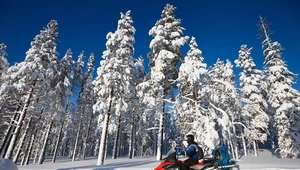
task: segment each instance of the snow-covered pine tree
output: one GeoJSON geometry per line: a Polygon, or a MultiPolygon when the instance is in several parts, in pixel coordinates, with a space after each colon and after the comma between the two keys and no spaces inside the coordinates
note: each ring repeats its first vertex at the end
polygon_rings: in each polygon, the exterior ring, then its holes
{"type": "Polygon", "coordinates": [[[101,66],[98,68],[97,73],[98,75],[94,81],[94,87],[96,102],[93,107],[94,107],[94,112],[98,112],[101,114],[105,114],[103,124],[100,147],[99,152],[97,165],[104,165],[105,144],[107,139],[107,131],[109,121],[113,108],[118,116],[127,111],[128,106],[129,107],[127,99],[133,94],[132,91],[134,88],[132,82],[132,74],[133,58],[134,50],[133,45],[135,41],[134,37],[135,29],[132,25],[133,21],[130,15],[131,11],[127,11],[126,14],[121,13],[121,18],[118,22],[117,30],[113,33],[108,33],[106,46],[107,50],[103,52],[103,56],[101,56],[105,59],[100,62],[101,66]]]}
{"type": "MultiPolygon", "coordinates": [[[[300,115],[299,92],[291,86],[295,83],[293,79],[297,76],[289,70],[286,63],[283,59],[282,54],[283,49],[280,43],[276,41],[274,42],[271,40],[269,31],[268,26],[263,18],[260,15],[260,28],[261,32],[265,39],[262,43],[263,49],[264,49],[263,53],[265,57],[263,74],[264,72],[266,86],[264,87],[268,100],[271,109],[269,109],[269,115],[273,126],[276,129],[272,131],[271,135],[276,135],[278,138],[278,147],[280,151],[281,156],[285,158],[296,158],[299,156],[300,146],[300,122],[299,117],[300,115]],[[276,134],[272,132],[278,132],[276,134]]],[[[274,141],[275,145],[276,147],[276,141],[274,141]]]]}
{"type": "Polygon", "coordinates": [[[59,129],[57,138],[55,146],[53,155],[52,162],[54,162],[56,161],[56,157],[59,151],[59,147],[61,143],[61,139],[63,134],[64,125],[66,120],[65,121],[69,105],[69,101],[71,96],[72,89],[70,89],[71,83],[70,84],[70,79],[72,75],[72,66],[74,62],[72,58],[72,53],[71,49],[68,49],[64,57],[59,61],[59,65],[60,71],[59,69],[60,76],[59,74],[60,80],[58,84],[58,85],[62,93],[61,98],[63,105],[64,110],[60,118],[59,129]]]}
{"type": "Polygon", "coordinates": [[[207,71],[205,62],[203,63],[204,59],[202,56],[202,52],[198,48],[198,46],[194,37],[192,37],[190,41],[190,49],[187,54],[184,60],[179,69],[179,74],[178,78],[180,90],[178,96],[176,97],[176,101],[174,105],[174,112],[178,129],[182,138],[186,134],[192,131],[197,132],[201,131],[203,133],[196,134],[196,138],[202,143],[200,144],[205,144],[207,147],[211,142],[207,143],[208,140],[205,140],[204,135],[207,139],[208,135],[212,135],[215,133],[211,133],[207,134],[203,132],[206,130],[200,128],[209,127],[209,125],[205,125],[201,126],[200,123],[208,123],[203,121],[203,114],[199,109],[201,101],[199,101],[199,97],[198,93],[202,90],[203,86],[205,83],[205,75],[207,71]],[[198,118],[202,118],[201,122],[198,118]]]}
{"type": "Polygon", "coordinates": [[[120,37],[119,42],[119,46],[116,52],[117,58],[124,61],[121,67],[124,71],[122,78],[127,84],[124,89],[120,93],[120,102],[116,102],[116,114],[118,119],[114,145],[113,151],[113,157],[115,160],[119,151],[119,143],[121,131],[121,120],[124,119],[124,114],[129,112],[128,111],[132,109],[132,101],[130,101],[134,98],[135,90],[135,85],[133,77],[134,77],[133,72],[134,61],[133,59],[134,49],[133,45],[135,41],[134,36],[136,30],[132,25],[133,21],[130,15],[131,11],[127,11],[125,15],[121,13],[121,18],[118,23],[118,27],[116,33],[120,37]]]}
{"type": "MultiPolygon", "coordinates": [[[[9,64],[6,58],[7,54],[5,50],[6,50],[6,45],[3,43],[1,43],[0,46],[0,91],[1,89],[1,87],[4,83],[4,77],[3,77],[8,68],[9,64]]],[[[2,114],[6,113],[4,111],[4,106],[7,100],[6,100],[2,97],[1,96],[1,92],[0,93],[0,116],[2,119],[1,118],[0,123],[1,125],[5,123],[4,120],[4,115],[2,114]]],[[[2,136],[4,132],[5,131],[0,130],[0,138],[3,139],[5,138],[2,136]]],[[[0,144],[0,146],[2,149],[2,146],[3,140],[0,144]]],[[[1,153],[1,149],[0,150],[0,155],[1,153]]]]}
{"type": "Polygon", "coordinates": [[[150,43],[150,48],[151,50],[148,54],[149,62],[149,66],[151,70],[151,80],[156,87],[158,91],[155,93],[158,95],[157,102],[161,103],[156,103],[157,111],[160,116],[160,121],[158,139],[157,146],[157,159],[160,160],[162,159],[162,154],[164,130],[164,123],[165,111],[167,103],[164,99],[169,99],[176,98],[171,94],[172,86],[176,87],[175,81],[178,76],[178,70],[177,65],[181,62],[183,57],[180,50],[181,46],[187,43],[188,37],[182,37],[184,28],[180,26],[181,22],[180,20],[175,18],[175,9],[176,9],[173,5],[167,4],[163,10],[161,15],[161,19],[156,22],[155,26],[150,29],[149,34],[153,39],[150,43]]]}
{"type": "MultiPolygon", "coordinates": [[[[26,86],[30,86],[32,79],[36,79],[34,84],[35,92],[31,94],[32,97],[26,99],[26,105],[29,104],[29,100],[32,98],[30,102],[31,108],[26,108],[25,112],[20,113],[24,113],[24,117],[20,117],[25,120],[22,123],[26,125],[26,119],[25,114],[30,111],[29,121],[27,123],[26,129],[23,134],[19,141],[19,146],[15,152],[14,161],[17,161],[21,150],[25,142],[28,130],[32,128],[31,125],[32,116],[39,117],[35,115],[34,109],[39,102],[34,102],[40,100],[50,88],[54,88],[57,70],[57,60],[56,43],[57,41],[55,36],[57,36],[57,23],[55,26],[55,22],[50,25],[51,21],[48,25],[48,29],[43,30],[35,39],[37,42],[41,42],[41,44],[36,43],[32,41],[33,47],[28,51],[24,62],[15,65],[7,71],[10,72],[10,76],[6,76],[7,78],[6,80],[10,86],[20,92],[13,95],[11,92],[11,97],[21,98],[21,102],[24,97],[22,93],[26,90],[26,86]],[[38,48],[41,50],[37,55],[34,50],[38,48]],[[44,67],[45,70],[42,69],[44,64],[46,67],[47,61],[49,65],[48,68],[44,67]],[[35,55],[37,56],[35,61],[34,60],[35,55]],[[36,61],[41,61],[40,63],[36,63],[36,61]],[[23,76],[24,73],[29,75],[23,76]],[[25,84],[25,89],[23,88],[25,84]],[[47,56],[48,58],[44,57],[47,56]],[[52,26],[52,31],[51,27],[52,26]]],[[[8,154],[9,148],[6,154],[8,154]]],[[[18,129],[16,127],[15,131],[18,129]]],[[[30,142],[27,143],[30,145],[30,142]]],[[[27,151],[30,153],[30,150],[27,151]]],[[[12,92],[12,90],[9,91],[12,92]]]]}
{"type": "Polygon", "coordinates": [[[84,52],[83,50],[79,56],[78,55],[78,60],[75,66],[74,71],[74,77],[75,87],[80,86],[80,91],[78,97],[77,107],[75,119],[76,122],[75,129],[77,129],[76,133],[76,137],[74,143],[72,158],[72,161],[75,161],[75,159],[77,156],[77,149],[79,140],[79,136],[81,131],[82,122],[83,114],[85,114],[85,107],[82,103],[81,99],[85,97],[86,96],[82,96],[83,91],[85,90],[84,87],[84,81],[82,75],[82,70],[84,66],[84,59],[85,57],[84,52]]]}
{"type": "Polygon", "coordinates": [[[2,86],[2,80],[1,82],[4,73],[6,72],[9,66],[9,64],[6,58],[7,54],[5,50],[6,50],[6,45],[3,43],[1,43],[0,46],[0,83],[2,86]]]}
{"type": "Polygon", "coordinates": [[[39,150],[38,163],[41,164],[43,163],[46,155],[48,155],[51,150],[54,150],[55,144],[55,135],[53,138],[53,135],[57,134],[52,132],[59,130],[59,125],[61,121],[64,117],[64,101],[66,100],[65,95],[68,91],[64,91],[66,90],[62,84],[63,83],[64,84],[65,83],[65,79],[62,80],[62,76],[61,69],[59,66],[61,66],[61,63],[57,62],[57,69],[53,76],[49,87],[44,88],[44,91],[39,94],[42,107],[45,107],[44,112],[42,115],[41,122],[41,126],[44,130],[42,134],[37,133],[44,137],[41,138],[43,139],[41,144],[38,148],[39,150]]]}
{"type": "Polygon", "coordinates": [[[143,82],[137,85],[136,90],[137,88],[137,95],[139,102],[139,113],[137,116],[137,120],[138,124],[143,126],[137,126],[136,133],[139,136],[137,140],[137,150],[139,150],[138,156],[143,156],[146,154],[155,155],[157,149],[155,148],[158,146],[155,146],[157,137],[158,124],[157,119],[160,115],[157,115],[155,110],[156,106],[157,90],[158,87],[153,84],[150,78],[149,74],[145,76],[145,78],[143,82]]]}
{"type": "MultiPolygon", "coordinates": [[[[140,114],[142,114],[144,109],[143,110],[142,103],[138,97],[137,90],[135,90],[135,94],[132,100],[132,109],[131,120],[129,120],[130,124],[130,130],[129,149],[129,155],[128,155],[130,159],[134,158],[136,154],[136,138],[138,138],[140,137],[136,135],[140,124],[138,124],[138,122],[140,119],[140,114]]],[[[137,58],[139,59],[134,60],[133,75],[135,76],[133,77],[134,81],[133,81],[136,88],[140,83],[141,83],[144,81],[146,74],[144,67],[144,61],[142,57],[137,58]]]]}
{"type": "MultiPolygon", "coordinates": [[[[35,153],[37,156],[37,152],[40,152],[39,157],[38,163],[41,164],[43,163],[45,155],[48,155],[51,147],[51,153],[53,153],[53,158],[54,162],[58,151],[58,147],[60,142],[62,128],[61,123],[65,118],[65,104],[68,99],[70,92],[68,88],[70,85],[69,81],[70,73],[71,66],[73,62],[72,57],[72,53],[70,49],[69,49],[66,54],[59,63],[59,70],[55,75],[52,84],[55,84],[55,87],[46,89],[46,92],[38,94],[40,102],[36,103],[39,104],[40,112],[39,120],[36,120],[36,129],[32,136],[33,137],[39,137],[38,138],[42,137],[44,143],[38,142],[38,144],[33,145],[36,151],[35,153]],[[41,128],[47,129],[42,134],[40,131],[41,128]],[[39,129],[39,131],[36,130],[39,129]]],[[[26,158],[25,164],[27,163],[30,155],[30,152],[26,158]]]]}
{"type": "Polygon", "coordinates": [[[31,48],[27,51],[25,61],[8,70],[8,74],[12,80],[13,79],[16,84],[13,84],[13,86],[19,89],[26,89],[29,91],[26,99],[25,99],[22,111],[20,113],[20,117],[17,123],[17,126],[15,130],[12,138],[9,145],[5,158],[10,159],[13,151],[25,118],[27,113],[27,110],[33,96],[34,90],[43,90],[42,87],[46,87],[50,86],[54,76],[57,70],[57,59],[58,53],[56,52],[56,48],[58,32],[58,26],[57,21],[51,20],[48,24],[46,28],[39,33],[31,44],[31,48]],[[20,70],[15,73],[15,69],[20,70]],[[12,71],[14,74],[10,74],[10,71],[12,71]]]}
{"type": "Polygon", "coordinates": [[[15,131],[16,127],[16,123],[19,119],[20,118],[20,114],[19,113],[23,104],[24,100],[26,100],[26,95],[24,95],[24,91],[25,91],[18,83],[19,80],[12,77],[11,75],[15,75],[14,74],[19,72],[19,69],[26,63],[22,62],[24,63],[16,64],[8,69],[7,72],[10,74],[3,74],[3,82],[0,87],[0,100],[1,110],[0,108],[1,113],[0,114],[4,114],[5,112],[5,116],[3,115],[1,120],[0,121],[2,125],[2,129],[7,131],[3,131],[0,133],[5,133],[1,141],[0,154],[4,157],[8,149],[9,144],[12,138],[13,131],[15,131]]]}
{"type": "Polygon", "coordinates": [[[210,112],[210,116],[217,121],[216,129],[221,128],[223,132],[219,134],[221,144],[228,145],[230,146],[233,157],[237,158],[238,155],[237,150],[237,146],[236,129],[234,125],[235,121],[240,122],[240,117],[239,112],[240,110],[239,97],[236,90],[233,71],[233,66],[229,60],[226,61],[226,64],[222,61],[219,58],[214,66],[214,67],[210,69],[208,73],[209,81],[207,85],[204,90],[208,103],[210,108],[214,108],[215,112],[210,112]]]}
{"type": "Polygon", "coordinates": [[[207,64],[203,63],[204,59],[202,56],[202,52],[198,48],[198,46],[194,37],[192,37],[190,41],[190,49],[187,53],[187,55],[184,60],[179,69],[179,75],[178,79],[180,83],[181,87],[180,93],[187,97],[196,101],[198,100],[198,95],[197,93],[198,91],[204,83],[203,80],[203,76],[206,72],[206,65],[207,64]]]}
{"type": "MultiPolygon", "coordinates": [[[[10,142],[11,137],[10,137],[16,126],[15,127],[15,122],[17,122],[19,118],[19,112],[21,108],[22,103],[25,99],[24,98],[24,89],[18,83],[19,80],[10,75],[14,75],[19,72],[19,70],[25,63],[16,64],[10,68],[7,68],[5,63],[7,62],[6,58],[3,57],[1,60],[2,64],[2,69],[3,69],[0,74],[0,115],[2,118],[0,121],[0,125],[1,123],[2,127],[0,131],[1,142],[0,147],[0,156],[1,154],[5,156],[5,154],[7,150],[8,143],[10,142]],[[5,74],[5,73],[9,71],[9,74],[5,74]]],[[[3,45],[5,44],[0,44],[2,49],[1,55],[5,57],[6,53],[4,50],[4,46],[5,48],[7,47],[3,45]]]]}
{"type": "MultiPolygon", "coordinates": [[[[225,129],[221,132],[223,132],[227,131],[230,124],[228,114],[220,115],[218,114],[220,114],[218,110],[215,110],[215,108],[221,108],[221,104],[224,103],[226,99],[221,96],[224,96],[223,92],[224,90],[224,85],[215,81],[216,80],[223,80],[222,75],[224,71],[224,66],[225,68],[224,62],[218,58],[217,62],[215,63],[213,67],[209,68],[207,76],[208,78],[208,82],[203,91],[204,91],[206,99],[208,102],[209,107],[207,108],[212,111],[210,111],[210,115],[213,119],[217,120],[217,124],[216,127],[221,127],[225,129]],[[212,108],[212,109],[209,108],[213,107],[212,108]]],[[[222,134],[219,134],[220,142],[224,142],[224,138],[227,136],[222,137],[222,134]]]]}
{"type": "MultiPolygon", "coordinates": [[[[61,120],[60,126],[60,130],[59,134],[64,134],[62,135],[63,141],[65,143],[61,144],[61,148],[63,148],[62,154],[68,153],[70,157],[71,155],[73,158],[74,147],[75,143],[77,143],[73,139],[73,137],[76,133],[76,126],[78,122],[78,117],[80,116],[76,116],[76,108],[74,101],[79,98],[78,89],[80,92],[80,86],[82,82],[82,71],[84,66],[84,62],[85,56],[83,51],[78,55],[78,59],[75,63],[72,59],[72,52],[68,50],[65,56],[61,61],[62,69],[62,75],[65,80],[64,87],[62,87],[66,89],[66,99],[64,103],[64,111],[63,116],[61,120]],[[66,126],[68,127],[63,127],[66,126]]],[[[58,140],[56,144],[58,148],[60,145],[60,141],[58,140]]],[[[53,159],[53,163],[55,161],[54,157],[53,159]]]]}
{"type": "Polygon", "coordinates": [[[75,161],[75,159],[77,155],[77,150],[79,150],[79,154],[80,156],[81,154],[83,159],[84,159],[88,136],[90,129],[92,116],[93,112],[92,108],[94,103],[94,96],[92,80],[93,76],[95,59],[93,52],[90,56],[88,61],[86,70],[83,77],[81,85],[81,89],[78,100],[77,108],[78,116],[79,121],[77,129],[77,133],[75,141],[75,146],[74,148],[72,161],[75,161]],[[82,146],[82,153],[80,153],[81,152],[80,148],[76,148],[79,146],[82,146]]]}
{"type": "Polygon", "coordinates": [[[235,159],[238,159],[238,141],[237,136],[238,130],[235,125],[236,125],[236,122],[241,122],[241,115],[240,113],[241,109],[240,98],[238,92],[237,94],[237,89],[235,86],[233,67],[232,63],[228,60],[226,60],[226,63],[224,68],[223,77],[224,77],[225,93],[226,97],[224,105],[225,110],[229,115],[230,120],[231,122],[231,126],[229,132],[231,137],[229,141],[232,150],[232,154],[235,159]]]}
{"type": "MultiPolygon", "coordinates": [[[[91,132],[91,128],[93,120],[94,115],[93,114],[93,110],[92,108],[95,101],[94,96],[94,87],[92,82],[93,78],[93,74],[95,69],[95,57],[93,53],[92,53],[89,58],[86,71],[84,75],[83,81],[84,85],[84,90],[82,94],[84,96],[85,102],[84,102],[86,107],[87,107],[85,111],[89,114],[87,114],[84,116],[83,121],[85,124],[85,126],[83,126],[83,133],[84,131],[83,139],[82,158],[85,159],[86,151],[87,146],[91,132]]],[[[91,156],[91,154],[87,155],[90,156],[91,156]]]]}
{"type": "Polygon", "coordinates": [[[248,142],[253,144],[254,153],[257,157],[257,149],[256,147],[258,142],[264,143],[267,139],[268,131],[269,118],[266,112],[268,108],[267,103],[262,95],[260,90],[261,80],[261,74],[260,76],[261,71],[255,69],[256,65],[254,62],[252,57],[250,56],[252,48],[248,49],[246,45],[241,45],[239,52],[239,57],[235,62],[237,67],[244,70],[240,73],[240,78],[239,78],[241,89],[241,101],[243,106],[242,113],[242,121],[246,127],[244,135],[248,141],[248,142]]]}
{"type": "Polygon", "coordinates": [[[84,62],[85,57],[84,52],[83,50],[78,57],[78,58],[75,64],[72,77],[73,78],[73,82],[74,86],[71,88],[75,89],[80,86],[82,80],[83,74],[82,76],[83,72],[84,62]]]}

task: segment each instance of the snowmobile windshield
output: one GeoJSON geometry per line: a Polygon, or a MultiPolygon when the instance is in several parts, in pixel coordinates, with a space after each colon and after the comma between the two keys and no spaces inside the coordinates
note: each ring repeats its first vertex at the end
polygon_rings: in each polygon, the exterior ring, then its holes
{"type": "Polygon", "coordinates": [[[166,157],[161,161],[164,162],[176,162],[177,160],[176,155],[176,151],[173,149],[172,149],[167,153],[166,157]]]}

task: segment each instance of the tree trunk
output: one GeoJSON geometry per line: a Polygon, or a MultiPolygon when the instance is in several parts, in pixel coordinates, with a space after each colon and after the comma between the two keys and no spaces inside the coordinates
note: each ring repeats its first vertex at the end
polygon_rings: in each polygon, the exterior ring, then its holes
{"type": "Polygon", "coordinates": [[[35,154],[33,162],[33,164],[35,164],[38,158],[38,151],[39,150],[35,149],[35,154]]]}
{"type": "Polygon", "coordinates": [[[114,150],[113,155],[113,159],[116,159],[119,148],[119,144],[120,132],[121,119],[121,115],[120,115],[118,116],[117,117],[118,121],[117,124],[118,122],[117,130],[115,136],[116,134],[115,138],[113,152],[114,150]]]}
{"type": "Polygon", "coordinates": [[[22,157],[20,165],[23,166],[25,162],[24,163],[25,159],[25,155],[26,154],[22,153],[22,157]]]}
{"type": "Polygon", "coordinates": [[[5,158],[7,159],[11,159],[13,150],[14,150],[17,139],[19,137],[20,131],[23,125],[23,122],[26,116],[28,107],[30,103],[31,98],[32,98],[35,85],[35,82],[30,90],[24,106],[19,118],[16,129],[15,130],[11,140],[6,154],[5,153],[5,158]]]}
{"type": "Polygon", "coordinates": [[[11,138],[11,130],[12,132],[15,128],[16,127],[12,126],[16,120],[17,122],[18,120],[19,115],[18,112],[20,107],[18,107],[16,112],[15,113],[13,118],[10,123],[10,125],[9,125],[3,140],[2,141],[0,148],[0,156],[2,153],[2,151],[4,151],[3,153],[3,157],[4,157],[6,153],[5,149],[6,151],[9,142],[11,138]]]}
{"type": "Polygon", "coordinates": [[[154,135],[153,133],[154,137],[154,139],[155,143],[154,141],[153,152],[153,156],[156,156],[157,155],[158,147],[158,133],[157,135],[155,131],[153,131],[154,135]]]}
{"type": "Polygon", "coordinates": [[[164,123],[164,115],[163,110],[160,115],[160,120],[159,129],[158,136],[157,151],[157,160],[162,160],[162,156],[163,140],[163,135],[164,131],[163,133],[164,123]]]}
{"type": "MultiPolygon", "coordinates": [[[[33,149],[33,145],[35,141],[36,133],[37,135],[37,130],[38,130],[36,126],[34,132],[31,136],[30,144],[28,148],[28,151],[25,152],[26,155],[25,160],[25,165],[28,165],[29,163],[30,157],[33,149]]],[[[39,122],[41,120],[41,116],[42,116],[44,110],[44,106],[41,108],[40,115],[37,122],[39,122]]]]}
{"type": "Polygon", "coordinates": [[[195,103],[196,106],[198,103],[198,99],[197,95],[198,97],[196,89],[194,86],[193,91],[193,96],[195,103]]]}
{"type": "Polygon", "coordinates": [[[134,120],[135,122],[134,117],[134,112],[132,112],[131,123],[131,128],[130,137],[129,152],[129,159],[131,159],[135,156],[133,154],[134,150],[133,148],[134,146],[134,120]]]}
{"type": "Polygon", "coordinates": [[[234,149],[232,142],[231,138],[230,140],[229,138],[229,143],[231,151],[231,156],[232,154],[233,159],[236,159],[234,149]]]}
{"type": "Polygon", "coordinates": [[[83,154],[83,160],[85,160],[86,153],[85,155],[86,151],[87,145],[87,142],[89,137],[90,129],[93,117],[93,113],[91,113],[91,116],[87,127],[87,131],[83,141],[83,152],[82,150],[83,154]]]}
{"type": "Polygon", "coordinates": [[[81,129],[82,115],[81,113],[80,116],[78,127],[77,130],[78,128],[76,138],[74,146],[73,153],[72,161],[75,161],[76,156],[76,152],[79,139],[80,131],[81,129]]]}
{"type": "Polygon", "coordinates": [[[0,149],[0,154],[2,154],[2,157],[0,158],[4,158],[8,149],[8,147],[13,135],[12,132],[15,131],[16,127],[12,125],[16,123],[13,123],[17,121],[18,121],[20,117],[18,112],[19,112],[20,107],[19,106],[14,116],[12,122],[11,120],[11,124],[8,128],[7,133],[6,133],[2,143],[2,145],[0,149]]]}
{"type": "Polygon", "coordinates": [[[118,148],[119,152],[118,153],[120,154],[116,155],[119,157],[122,156],[122,157],[126,155],[125,144],[123,139],[122,141],[123,137],[124,136],[126,135],[122,133],[122,130],[119,131],[119,137],[120,135],[119,140],[119,147],[118,145],[119,149],[118,148]]]}
{"type": "Polygon", "coordinates": [[[164,126],[165,110],[165,100],[164,102],[163,98],[164,100],[167,92],[167,89],[164,84],[163,87],[162,102],[162,109],[158,111],[162,112],[160,114],[160,120],[158,136],[157,151],[157,160],[162,160],[162,154],[163,144],[164,138],[163,140],[164,132],[164,126]]]}
{"type": "Polygon", "coordinates": [[[59,137],[54,135],[53,136],[52,142],[53,141],[50,146],[51,150],[50,148],[51,152],[50,150],[50,155],[53,156],[55,151],[55,141],[57,141],[57,137],[59,137]]]}
{"type": "Polygon", "coordinates": [[[247,149],[245,137],[242,137],[243,146],[244,150],[244,156],[247,156],[247,149]]]}
{"type": "Polygon", "coordinates": [[[24,154],[26,154],[25,163],[25,165],[28,165],[29,163],[30,158],[32,151],[33,145],[37,131],[36,129],[35,131],[31,136],[30,145],[29,143],[28,151],[24,154]]]}
{"type": "Polygon", "coordinates": [[[234,145],[236,159],[240,158],[239,157],[238,150],[238,145],[236,143],[235,146],[234,145]]]}
{"type": "Polygon", "coordinates": [[[105,150],[105,145],[107,138],[107,134],[109,122],[109,118],[111,113],[112,101],[114,93],[113,94],[113,89],[111,89],[111,93],[109,99],[110,100],[109,103],[109,107],[106,115],[105,116],[103,124],[102,133],[100,144],[99,154],[98,156],[97,165],[102,165],[104,164],[105,150]]]}
{"type": "Polygon", "coordinates": [[[133,127],[134,131],[133,129],[133,137],[132,141],[133,139],[132,144],[133,142],[132,147],[132,157],[133,159],[136,155],[136,147],[137,149],[136,142],[136,126],[134,123],[133,127]]]}
{"type": "Polygon", "coordinates": [[[21,138],[19,142],[20,144],[18,148],[14,158],[13,161],[15,163],[17,163],[17,161],[20,155],[22,147],[23,147],[25,139],[31,124],[32,118],[31,116],[26,126],[24,133],[21,138]]]}
{"type": "Polygon", "coordinates": [[[55,146],[54,152],[52,160],[52,162],[53,164],[56,160],[58,150],[61,138],[64,125],[64,120],[63,120],[60,126],[60,129],[57,139],[55,146]]]}
{"type": "Polygon", "coordinates": [[[144,157],[143,156],[143,153],[144,149],[143,145],[141,145],[139,146],[140,150],[140,158],[144,157]]]}
{"type": "Polygon", "coordinates": [[[106,139],[105,146],[105,151],[104,156],[105,154],[104,159],[107,159],[107,155],[108,143],[106,139]]]}
{"type": "Polygon", "coordinates": [[[51,120],[45,135],[44,142],[41,152],[39,157],[38,164],[42,164],[44,160],[46,147],[47,147],[48,138],[52,127],[53,121],[51,120]]]}
{"type": "Polygon", "coordinates": [[[232,122],[233,130],[233,134],[232,134],[234,142],[234,147],[233,145],[235,153],[235,157],[237,160],[239,156],[238,151],[238,146],[237,142],[236,131],[233,121],[232,122]]]}
{"type": "Polygon", "coordinates": [[[255,155],[256,156],[258,156],[257,152],[256,141],[254,139],[253,143],[253,147],[255,155]]]}
{"type": "Polygon", "coordinates": [[[20,165],[22,166],[25,165],[26,155],[29,150],[30,141],[31,137],[31,135],[28,136],[30,137],[26,144],[26,148],[24,152],[23,153],[21,163],[20,165]]]}
{"type": "Polygon", "coordinates": [[[5,138],[3,142],[2,150],[2,154],[1,158],[5,158],[6,152],[7,154],[8,147],[13,135],[10,133],[15,130],[15,127],[11,126],[10,127],[7,132],[5,136],[5,138]]]}

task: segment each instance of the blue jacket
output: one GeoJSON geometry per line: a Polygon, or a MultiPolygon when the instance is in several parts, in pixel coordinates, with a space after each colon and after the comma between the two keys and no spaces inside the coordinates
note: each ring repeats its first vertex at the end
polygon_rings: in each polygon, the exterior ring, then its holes
{"type": "Polygon", "coordinates": [[[181,152],[181,155],[185,155],[185,156],[188,156],[189,158],[202,159],[203,158],[203,151],[201,150],[201,148],[198,148],[198,145],[196,143],[193,143],[188,146],[188,148],[185,151],[181,152]],[[199,149],[201,150],[200,153],[199,153],[199,149]],[[200,157],[199,157],[199,154],[200,154],[200,157]],[[202,151],[202,152],[201,152],[202,151]]]}

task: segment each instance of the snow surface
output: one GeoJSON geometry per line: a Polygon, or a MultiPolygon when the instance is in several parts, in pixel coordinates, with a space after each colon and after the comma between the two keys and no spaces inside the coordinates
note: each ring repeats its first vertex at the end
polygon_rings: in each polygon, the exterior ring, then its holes
{"type": "MultiPolygon", "coordinates": [[[[73,162],[69,159],[58,158],[58,160],[56,163],[52,163],[50,158],[45,160],[44,164],[40,165],[35,164],[31,164],[27,166],[18,166],[19,170],[127,170],[131,169],[148,170],[154,169],[155,167],[159,165],[160,161],[156,161],[156,157],[138,158],[133,159],[123,158],[119,158],[114,160],[109,158],[105,160],[105,165],[101,166],[96,166],[97,160],[96,156],[87,160],[81,161],[77,161],[73,162]]],[[[288,170],[292,169],[300,170],[300,159],[280,159],[270,153],[272,152],[265,150],[261,150],[258,157],[252,156],[245,156],[238,160],[238,169],[249,170],[288,170]]]]}
{"type": "Polygon", "coordinates": [[[11,160],[7,159],[0,159],[0,170],[18,170],[18,169],[15,163],[14,164],[11,160]]]}

